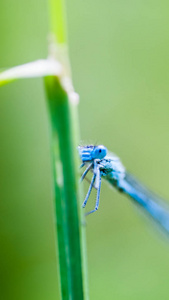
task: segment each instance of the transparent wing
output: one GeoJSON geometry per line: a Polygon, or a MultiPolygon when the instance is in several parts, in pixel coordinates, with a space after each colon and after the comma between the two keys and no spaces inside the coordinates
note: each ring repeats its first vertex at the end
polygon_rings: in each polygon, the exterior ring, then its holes
{"type": "Polygon", "coordinates": [[[124,179],[120,181],[119,182],[117,187],[119,191],[123,192],[128,195],[140,206],[157,222],[161,225],[163,229],[165,229],[169,234],[169,206],[167,206],[167,205],[164,200],[163,200],[155,194],[150,191],[133,176],[129,173],[126,173],[126,175],[124,179]]]}

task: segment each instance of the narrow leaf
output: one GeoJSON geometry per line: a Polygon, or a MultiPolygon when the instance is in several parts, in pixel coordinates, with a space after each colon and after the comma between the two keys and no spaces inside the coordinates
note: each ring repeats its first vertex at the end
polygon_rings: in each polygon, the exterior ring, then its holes
{"type": "Polygon", "coordinates": [[[10,82],[18,79],[29,78],[40,77],[44,77],[50,75],[52,75],[61,76],[62,72],[62,67],[60,63],[58,61],[50,59],[42,59],[36,61],[17,66],[4,71],[0,74],[0,86],[4,85],[10,82]]]}

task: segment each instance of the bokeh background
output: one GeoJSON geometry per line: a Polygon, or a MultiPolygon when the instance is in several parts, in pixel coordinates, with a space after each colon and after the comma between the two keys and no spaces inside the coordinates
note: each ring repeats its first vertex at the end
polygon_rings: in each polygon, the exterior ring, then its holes
{"type": "MultiPolygon", "coordinates": [[[[71,63],[75,88],[80,95],[79,116],[81,132],[81,142],[86,143],[101,143],[120,156],[126,167],[147,185],[165,198],[169,199],[169,65],[169,33],[168,1],[155,0],[125,1],[67,0],[67,22],[71,63]]],[[[57,269],[58,265],[56,258],[52,195],[48,121],[46,110],[44,88],[42,79],[20,81],[0,88],[0,298],[4,300],[59,300],[57,269]]],[[[87,218],[87,239],[90,299],[95,300],[109,299],[152,300],[169,299],[169,242],[156,228],[133,207],[133,203],[123,195],[119,195],[105,184],[102,184],[100,209],[97,213],[87,218]]],[[[48,9],[46,0],[13,1],[1,0],[0,19],[0,67],[4,68],[47,57],[48,9]]],[[[92,194],[90,205],[94,205],[95,193],[92,194]]],[[[85,183],[85,191],[89,184],[85,183]]]]}

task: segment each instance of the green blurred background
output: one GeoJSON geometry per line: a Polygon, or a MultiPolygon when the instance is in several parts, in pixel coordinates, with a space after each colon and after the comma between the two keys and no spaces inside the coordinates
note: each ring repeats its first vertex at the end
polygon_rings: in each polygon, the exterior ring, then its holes
{"type": "MultiPolygon", "coordinates": [[[[101,143],[120,156],[126,167],[150,187],[169,200],[169,161],[168,157],[169,149],[169,37],[168,30],[169,26],[168,1],[125,1],[67,0],[67,21],[70,55],[75,89],[80,95],[79,115],[81,132],[81,142],[86,143],[101,143]]],[[[58,266],[55,251],[55,238],[52,195],[48,121],[46,110],[43,81],[39,79],[15,82],[0,89],[0,266],[0,300],[54,300],[59,299],[57,270],[58,266]]],[[[104,184],[102,184],[100,210],[87,218],[87,240],[90,300],[112,299],[154,299],[169,299],[169,243],[146,218],[141,216],[126,197],[118,194],[104,184]]],[[[48,10],[47,1],[1,0],[0,11],[0,67],[4,68],[47,57],[48,10]]],[[[93,193],[90,205],[94,205],[95,193],[93,193]]]]}

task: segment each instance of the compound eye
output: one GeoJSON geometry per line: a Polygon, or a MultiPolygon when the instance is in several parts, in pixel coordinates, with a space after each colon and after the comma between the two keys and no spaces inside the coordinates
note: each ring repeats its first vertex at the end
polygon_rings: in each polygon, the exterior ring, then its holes
{"type": "Polygon", "coordinates": [[[96,147],[94,153],[94,157],[92,158],[97,159],[102,159],[106,156],[107,152],[106,146],[105,148],[103,145],[100,145],[96,147]]]}

